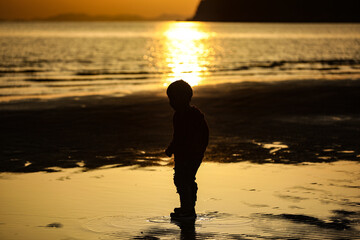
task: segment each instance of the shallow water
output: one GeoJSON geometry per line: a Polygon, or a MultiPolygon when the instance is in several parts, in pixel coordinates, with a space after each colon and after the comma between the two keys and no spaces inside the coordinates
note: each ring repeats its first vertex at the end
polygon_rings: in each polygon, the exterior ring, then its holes
{"type": "Polygon", "coordinates": [[[335,163],[288,165],[268,164],[262,165],[247,163],[225,164],[203,163],[197,176],[199,187],[197,207],[198,217],[195,224],[182,224],[171,222],[168,216],[173,207],[177,206],[178,201],[172,181],[172,167],[128,168],[107,168],[84,172],[79,168],[65,170],[55,173],[43,173],[17,174],[1,173],[0,178],[1,197],[0,202],[0,239],[224,239],[356,239],[360,230],[360,198],[358,189],[360,184],[360,168],[358,163],[352,162],[340,161],[335,163]]]}
{"type": "Polygon", "coordinates": [[[0,102],[6,101],[36,98],[46,99],[69,96],[100,95],[112,95],[121,96],[135,91],[157,89],[169,84],[173,80],[182,78],[194,85],[240,81],[267,81],[299,79],[358,79],[360,75],[360,24],[284,24],[232,23],[172,22],[65,22],[1,22],[0,28],[0,102]]]}

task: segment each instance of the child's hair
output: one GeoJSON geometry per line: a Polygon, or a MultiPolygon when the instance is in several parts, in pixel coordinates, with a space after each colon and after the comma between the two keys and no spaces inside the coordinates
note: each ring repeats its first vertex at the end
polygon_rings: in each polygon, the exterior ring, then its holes
{"type": "Polygon", "coordinates": [[[167,89],[167,94],[169,98],[173,98],[182,99],[186,100],[190,102],[193,95],[193,92],[191,87],[188,83],[183,80],[177,80],[169,85],[167,89]]]}

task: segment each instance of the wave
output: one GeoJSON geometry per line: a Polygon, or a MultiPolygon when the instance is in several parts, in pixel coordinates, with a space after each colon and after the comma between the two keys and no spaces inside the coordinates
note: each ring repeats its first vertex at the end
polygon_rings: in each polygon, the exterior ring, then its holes
{"type": "MultiPolygon", "coordinates": [[[[51,84],[45,85],[46,87],[57,88],[66,88],[83,87],[93,87],[110,86],[115,86],[120,84],[116,82],[111,82],[113,83],[96,83],[90,84],[92,83],[76,84],[51,84]]],[[[140,83],[133,82],[131,83],[126,83],[129,85],[133,85],[142,84],[140,83]]],[[[154,83],[158,83],[156,82],[148,81],[145,83],[149,84],[154,83]]]]}
{"type": "MultiPolygon", "coordinates": [[[[204,70],[198,71],[196,72],[202,73],[206,73],[238,71],[245,71],[255,69],[276,69],[281,71],[290,70],[305,70],[328,71],[334,71],[339,70],[343,66],[348,66],[354,69],[360,69],[360,60],[348,59],[339,60],[337,59],[332,59],[328,60],[310,60],[288,61],[281,60],[281,61],[248,62],[242,62],[224,63],[216,64],[208,66],[204,66],[204,70]],[[224,67],[229,65],[231,67],[224,67]]],[[[110,75],[159,75],[170,74],[173,72],[168,69],[161,69],[157,71],[111,71],[105,69],[101,70],[93,70],[79,71],[74,74],[80,76],[87,76],[110,75]]],[[[191,71],[187,72],[182,73],[191,73],[191,71]]]]}
{"type": "Polygon", "coordinates": [[[0,74],[4,74],[19,73],[30,73],[45,72],[45,70],[43,69],[2,69],[4,70],[0,70],[0,74]]]}
{"type": "MultiPolygon", "coordinates": [[[[347,60],[326,60],[294,61],[278,61],[256,62],[252,62],[248,63],[244,62],[239,62],[231,66],[231,62],[229,67],[225,67],[220,65],[214,65],[207,69],[200,72],[218,73],[235,72],[247,71],[251,70],[262,69],[273,69],[275,70],[269,74],[276,74],[276,71],[281,74],[285,71],[324,71],[322,72],[328,71],[332,74],[343,73],[337,71],[342,70],[342,68],[347,66],[351,69],[358,70],[360,69],[360,60],[347,60]],[[338,72],[330,72],[332,71],[336,71],[338,72]]],[[[257,72],[250,75],[262,75],[267,74],[264,72],[257,72]]],[[[355,72],[348,72],[349,74],[360,73],[357,71],[355,72]]],[[[241,73],[242,76],[245,73],[241,73]]]]}
{"type": "Polygon", "coordinates": [[[79,78],[65,79],[53,78],[55,79],[49,78],[29,78],[25,79],[25,81],[30,82],[41,82],[45,83],[64,82],[73,82],[96,81],[115,81],[122,80],[120,81],[135,80],[145,80],[150,78],[145,76],[143,77],[123,77],[109,78],[91,79],[92,78],[87,79],[79,78]]]}
{"type": "Polygon", "coordinates": [[[171,71],[152,71],[154,72],[146,71],[117,71],[99,70],[87,70],[89,71],[84,71],[76,72],[75,75],[83,76],[94,75],[149,75],[154,74],[152,75],[161,74],[171,73],[171,71]]]}
{"type": "MultiPolygon", "coordinates": [[[[244,62],[240,61],[226,62],[212,62],[203,66],[206,70],[202,71],[207,72],[242,71],[259,68],[264,69],[278,69],[282,70],[286,69],[299,70],[318,70],[323,71],[338,70],[342,66],[348,66],[354,69],[360,69],[360,59],[337,59],[319,60],[313,59],[315,60],[290,60],[268,61],[260,61],[244,62]],[[296,66],[301,65],[303,66],[296,66]]],[[[171,69],[165,68],[160,68],[154,71],[142,70],[135,70],[119,71],[107,69],[95,69],[75,71],[72,75],[79,76],[115,75],[157,75],[170,74],[172,73],[171,69]]],[[[0,65],[0,74],[4,74],[31,73],[29,74],[44,72],[53,72],[53,69],[49,67],[37,68],[30,68],[25,64],[6,66],[0,65]]],[[[42,64],[42,61],[37,62],[42,64]]]]}
{"type": "Polygon", "coordinates": [[[0,89],[16,88],[26,88],[31,86],[29,85],[0,85],[0,89]]]}

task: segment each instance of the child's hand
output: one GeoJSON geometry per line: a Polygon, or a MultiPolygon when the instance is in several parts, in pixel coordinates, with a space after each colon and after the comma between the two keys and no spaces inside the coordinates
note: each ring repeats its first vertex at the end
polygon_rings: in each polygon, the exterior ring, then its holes
{"type": "Polygon", "coordinates": [[[172,153],[168,147],[165,151],[165,154],[169,157],[173,156],[172,155],[172,153]]]}

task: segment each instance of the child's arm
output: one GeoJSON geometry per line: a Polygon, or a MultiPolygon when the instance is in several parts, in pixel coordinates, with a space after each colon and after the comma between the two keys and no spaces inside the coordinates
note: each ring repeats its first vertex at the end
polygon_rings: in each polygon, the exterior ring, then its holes
{"type": "Polygon", "coordinates": [[[165,154],[169,157],[171,157],[173,153],[173,149],[172,144],[171,142],[170,144],[166,150],[165,149],[165,154]]]}
{"type": "Polygon", "coordinates": [[[165,151],[165,154],[169,157],[171,157],[174,152],[175,144],[174,145],[175,133],[175,114],[173,117],[173,126],[174,130],[173,137],[171,142],[165,151]]]}
{"type": "Polygon", "coordinates": [[[207,123],[205,119],[204,118],[201,124],[202,134],[202,147],[204,153],[208,145],[209,139],[209,129],[207,123]]]}

